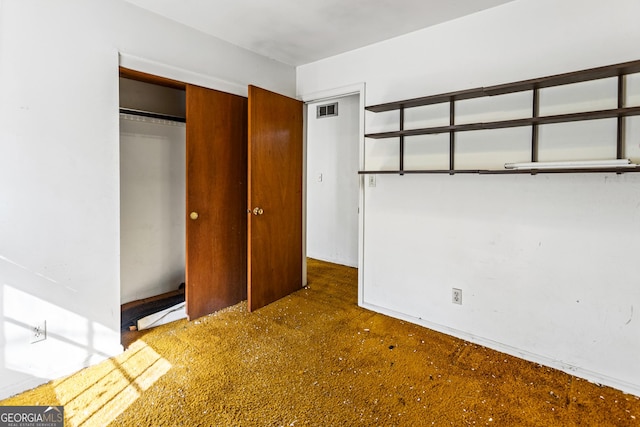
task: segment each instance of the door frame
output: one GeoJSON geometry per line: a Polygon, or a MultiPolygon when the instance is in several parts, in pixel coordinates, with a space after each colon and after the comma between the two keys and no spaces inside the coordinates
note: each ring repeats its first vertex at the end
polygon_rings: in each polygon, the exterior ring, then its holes
{"type": "MultiPolygon", "coordinates": [[[[359,154],[358,159],[359,170],[365,170],[365,100],[366,84],[363,82],[336,88],[298,95],[305,105],[303,120],[303,214],[303,282],[306,286],[307,269],[306,258],[307,202],[307,150],[308,132],[307,105],[311,103],[328,101],[353,95],[359,95],[359,111],[358,120],[359,124],[358,135],[359,154]]],[[[364,227],[365,207],[364,176],[359,174],[358,230],[358,305],[363,307],[364,301],[364,255],[364,227]]]]}
{"type": "Polygon", "coordinates": [[[171,81],[186,87],[186,84],[198,85],[210,89],[216,90],[246,97],[248,96],[248,85],[241,85],[237,83],[206,75],[172,65],[151,60],[121,52],[119,52],[119,67],[126,68],[134,72],[138,72],[142,75],[153,76],[157,77],[159,81],[171,81]]]}

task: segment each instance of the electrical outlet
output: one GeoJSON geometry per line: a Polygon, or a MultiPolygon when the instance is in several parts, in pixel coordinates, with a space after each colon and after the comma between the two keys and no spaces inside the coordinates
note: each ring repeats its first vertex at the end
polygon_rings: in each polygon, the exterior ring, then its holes
{"type": "Polygon", "coordinates": [[[41,321],[43,322],[39,322],[35,323],[33,327],[31,328],[30,343],[34,343],[42,341],[46,339],[46,321],[41,321]]]}
{"type": "Polygon", "coordinates": [[[452,288],[452,303],[462,305],[462,290],[457,288],[452,288]]]}
{"type": "Polygon", "coordinates": [[[368,183],[369,187],[376,187],[376,175],[371,174],[369,175],[368,176],[368,183]]]}

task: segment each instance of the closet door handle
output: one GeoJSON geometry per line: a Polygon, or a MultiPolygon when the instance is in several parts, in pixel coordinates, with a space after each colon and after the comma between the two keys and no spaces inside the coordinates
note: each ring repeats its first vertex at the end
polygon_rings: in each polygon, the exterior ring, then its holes
{"type": "Polygon", "coordinates": [[[256,207],[252,210],[253,215],[258,216],[263,214],[264,212],[262,208],[256,207]]]}
{"type": "Polygon", "coordinates": [[[199,216],[199,215],[196,211],[190,213],[190,218],[193,220],[197,220],[199,216]]]}

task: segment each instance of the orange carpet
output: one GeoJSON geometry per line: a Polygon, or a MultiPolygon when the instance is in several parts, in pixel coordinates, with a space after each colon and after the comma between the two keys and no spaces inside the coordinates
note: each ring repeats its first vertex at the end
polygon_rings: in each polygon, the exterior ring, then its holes
{"type": "Polygon", "coordinates": [[[357,307],[357,270],[309,259],[309,287],[253,313],[247,313],[245,302],[190,323],[185,320],[128,336],[132,341],[127,351],[120,356],[1,402],[2,405],[65,405],[66,426],[415,426],[438,425],[555,426],[640,426],[640,399],[551,369],[357,307]]]}

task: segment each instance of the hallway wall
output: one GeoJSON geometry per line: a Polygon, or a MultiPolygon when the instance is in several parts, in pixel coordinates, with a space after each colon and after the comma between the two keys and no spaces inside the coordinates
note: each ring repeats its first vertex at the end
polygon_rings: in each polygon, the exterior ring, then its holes
{"type": "Polygon", "coordinates": [[[359,135],[359,95],[353,95],[345,97],[307,104],[307,257],[355,267],[358,263],[358,205],[359,179],[358,175],[359,135]],[[338,102],[338,116],[317,118],[316,111],[318,106],[338,102]]]}

